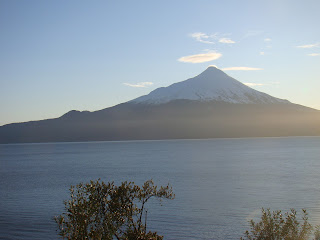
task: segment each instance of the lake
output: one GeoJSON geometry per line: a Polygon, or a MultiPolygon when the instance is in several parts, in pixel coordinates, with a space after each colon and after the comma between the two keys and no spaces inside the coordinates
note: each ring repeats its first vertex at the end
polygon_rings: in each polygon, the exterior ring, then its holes
{"type": "Polygon", "coordinates": [[[128,180],[140,185],[148,179],[153,179],[156,185],[166,185],[169,181],[177,198],[160,203],[156,201],[148,202],[148,228],[164,235],[165,239],[239,239],[248,228],[248,220],[259,217],[261,207],[287,211],[291,208],[299,209],[306,208],[310,215],[310,221],[314,224],[320,224],[320,137],[290,137],[288,138],[263,138],[187,140],[106,142],[64,143],[30,144],[18,144],[0,145],[0,239],[58,239],[56,222],[52,218],[64,211],[63,201],[69,199],[69,186],[100,178],[104,181],[114,181],[118,184],[122,181],[128,180]]]}

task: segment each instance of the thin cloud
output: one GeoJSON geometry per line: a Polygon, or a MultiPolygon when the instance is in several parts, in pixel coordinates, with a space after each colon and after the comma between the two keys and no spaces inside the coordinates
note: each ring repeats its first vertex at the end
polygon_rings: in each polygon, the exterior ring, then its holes
{"type": "Polygon", "coordinates": [[[320,56],[320,53],[309,53],[311,54],[306,54],[309,56],[320,56]]]}
{"type": "Polygon", "coordinates": [[[269,42],[273,40],[270,38],[265,38],[264,40],[265,42],[269,42]]]}
{"type": "Polygon", "coordinates": [[[201,32],[196,32],[189,35],[197,41],[202,43],[211,44],[215,44],[216,40],[217,41],[220,43],[232,44],[236,42],[232,40],[230,40],[232,39],[225,37],[231,34],[222,34],[218,33],[210,34],[211,35],[201,32]]]}
{"type": "Polygon", "coordinates": [[[200,63],[212,61],[217,59],[221,57],[223,55],[220,53],[214,52],[210,52],[208,53],[198,54],[194,55],[186,56],[180,58],[177,60],[181,62],[192,63],[200,63]]]}
{"type": "Polygon", "coordinates": [[[299,48],[310,48],[319,47],[320,45],[320,43],[316,43],[314,44],[310,44],[298,46],[295,47],[299,48]]]}
{"type": "Polygon", "coordinates": [[[244,83],[244,84],[251,87],[258,86],[266,86],[270,85],[268,86],[273,85],[277,85],[281,83],[279,82],[275,82],[265,83],[267,84],[263,83],[253,83],[248,82],[244,83]]]}
{"type": "Polygon", "coordinates": [[[236,42],[234,41],[229,38],[221,38],[219,41],[220,43],[233,44],[236,42]]]}
{"type": "Polygon", "coordinates": [[[227,71],[251,71],[264,70],[261,68],[245,67],[230,67],[226,68],[222,68],[222,70],[227,71]]]}
{"type": "Polygon", "coordinates": [[[256,83],[251,83],[248,82],[244,83],[244,84],[251,87],[252,86],[264,86],[268,84],[256,83]]]}
{"type": "Polygon", "coordinates": [[[265,55],[265,52],[261,51],[260,54],[261,55],[265,55]]]}
{"type": "Polygon", "coordinates": [[[143,88],[153,85],[153,83],[151,82],[142,82],[134,84],[126,83],[122,83],[125,85],[130,87],[143,88]]]}
{"type": "Polygon", "coordinates": [[[214,42],[209,40],[207,40],[213,38],[213,36],[210,36],[204,33],[200,32],[195,32],[197,33],[192,33],[191,36],[193,38],[200,42],[208,44],[214,44],[214,42]]]}

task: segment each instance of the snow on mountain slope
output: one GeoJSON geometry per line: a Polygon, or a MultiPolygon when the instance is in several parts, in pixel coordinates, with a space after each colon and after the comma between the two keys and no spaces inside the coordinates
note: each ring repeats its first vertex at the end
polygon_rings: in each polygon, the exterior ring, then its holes
{"type": "Polygon", "coordinates": [[[149,95],[142,96],[130,101],[131,103],[160,104],[167,103],[174,100],[187,99],[187,100],[208,101],[220,101],[232,103],[254,103],[258,104],[265,103],[289,103],[289,101],[273,97],[267,94],[260,92],[249,87],[229,76],[219,69],[213,66],[211,66],[199,75],[181,82],[175,83],[167,87],[163,87],[156,89],[148,94],[149,95]]]}

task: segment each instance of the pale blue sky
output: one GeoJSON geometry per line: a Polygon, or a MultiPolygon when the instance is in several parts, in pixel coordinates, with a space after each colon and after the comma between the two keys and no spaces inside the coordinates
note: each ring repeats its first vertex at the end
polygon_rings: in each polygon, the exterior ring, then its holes
{"type": "Polygon", "coordinates": [[[58,117],[72,109],[94,111],[115,105],[148,93],[153,89],[187,79],[199,74],[210,65],[215,65],[222,69],[235,67],[256,68],[261,70],[246,71],[242,70],[225,72],[243,83],[249,84],[254,88],[280,98],[284,98],[296,103],[320,109],[320,0],[294,1],[290,0],[258,1],[207,1],[203,0],[185,1],[85,1],[73,0],[31,1],[0,0],[0,125],[8,123],[58,117]],[[191,59],[186,57],[194,55],[191,59]],[[196,61],[200,63],[190,63],[196,61]]]}

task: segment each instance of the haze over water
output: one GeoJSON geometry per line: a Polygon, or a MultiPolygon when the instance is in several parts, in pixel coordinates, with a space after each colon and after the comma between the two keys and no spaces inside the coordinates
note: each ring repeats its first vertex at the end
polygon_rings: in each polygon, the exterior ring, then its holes
{"type": "Polygon", "coordinates": [[[320,184],[320,137],[292,137],[287,138],[216,139],[205,140],[138,141],[126,142],[59,143],[0,145],[0,239],[57,239],[56,226],[52,218],[63,212],[63,201],[69,198],[68,189],[70,185],[100,178],[105,181],[115,181],[117,184],[124,180],[133,181],[140,185],[148,179],[153,179],[157,185],[172,184],[177,199],[163,202],[162,206],[156,201],[148,205],[148,229],[157,231],[167,239],[239,239],[248,228],[247,220],[260,215],[260,207],[284,210],[306,208],[310,214],[310,219],[313,224],[320,224],[320,184]]]}

